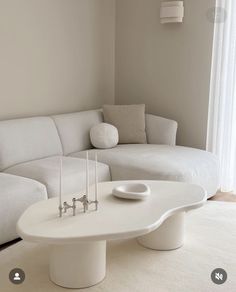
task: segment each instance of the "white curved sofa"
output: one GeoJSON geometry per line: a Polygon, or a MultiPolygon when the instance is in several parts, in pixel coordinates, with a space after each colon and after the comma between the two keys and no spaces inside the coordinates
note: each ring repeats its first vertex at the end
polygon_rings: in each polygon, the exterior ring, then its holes
{"type": "Polygon", "coordinates": [[[16,234],[15,226],[18,219],[24,210],[30,205],[38,201],[42,200],[47,199],[47,191],[45,186],[37,181],[22,177],[18,176],[11,175],[3,173],[0,173],[0,204],[1,208],[0,217],[0,244],[2,244],[18,237],[16,234]]]}
{"type": "MultiPolygon", "coordinates": [[[[1,191],[0,200],[2,206],[0,216],[0,244],[18,237],[14,225],[26,207],[38,200],[57,196],[59,187],[59,157],[63,155],[63,194],[75,193],[85,188],[85,150],[89,150],[92,160],[94,151],[90,143],[89,132],[92,126],[102,122],[104,117],[100,109],[82,112],[46,117],[37,117],[4,121],[0,121],[0,187],[1,191]]],[[[209,197],[215,194],[218,188],[218,162],[215,156],[205,151],[175,145],[177,126],[177,122],[152,115],[146,114],[146,128],[148,144],[133,144],[119,145],[112,149],[98,150],[99,163],[98,165],[99,181],[103,181],[127,179],[146,179],[183,181],[201,185],[206,189],[209,197]]],[[[95,162],[91,161],[90,166],[92,170],[95,162]]],[[[89,182],[94,183],[94,176],[89,182]]]]}

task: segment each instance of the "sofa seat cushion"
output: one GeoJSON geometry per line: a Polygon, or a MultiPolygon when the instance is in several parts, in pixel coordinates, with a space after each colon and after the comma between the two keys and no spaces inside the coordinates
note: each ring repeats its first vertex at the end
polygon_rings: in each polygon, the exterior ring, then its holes
{"type": "Polygon", "coordinates": [[[0,173],[0,204],[1,208],[0,223],[0,244],[10,241],[19,237],[16,232],[16,223],[20,216],[26,209],[27,207],[36,202],[47,198],[47,192],[45,186],[38,182],[33,180],[8,174],[0,173]]]}
{"type": "MultiPolygon", "coordinates": [[[[17,165],[8,169],[4,172],[34,179],[42,183],[46,186],[49,198],[53,197],[58,196],[59,192],[59,174],[60,156],[56,156],[47,158],[33,161],[17,165]]],[[[69,194],[74,194],[80,190],[85,189],[86,179],[86,164],[84,159],[80,159],[69,157],[62,157],[62,194],[66,195],[69,194]]],[[[98,181],[110,181],[110,175],[109,166],[98,162],[98,181]]],[[[90,178],[90,184],[93,184],[95,180],[94,177],[94,171],[95,163],[94,161],[90,161],[89,165],[91,177],[90,178]]]]}
{"type": "MultiPolygon", "coordinates": [[[[209,196],[214,195],[218,188],[218,161],[215,156],[208,152],[192,148],[178,146],[156,145],[145,144],[141,145],[139,144],[133,145],[119,145],[113,149],[99,150],[90,150],[90,153],[97,151],[99,161],[108,164],[111,170],[112,180],[132,180],[136,179],[165,180],[179,181],[192,183],[200,185],[205,188],[209,196]]],[[[72,154],[71,156],[80,158],[85,156],[85,152],[83,151],[72,154]]]]}

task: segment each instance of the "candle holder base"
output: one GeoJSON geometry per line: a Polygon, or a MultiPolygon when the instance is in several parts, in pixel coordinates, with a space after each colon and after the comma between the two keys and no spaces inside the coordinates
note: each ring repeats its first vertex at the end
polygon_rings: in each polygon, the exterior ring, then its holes
{"type": "Polygon", "coordinates": [[[72,204],[67,203],[66,200],[63,204],[63,207],[59,207],[59,217],[62,217],[62,213],[63,209],[65,214],[69,208],[73,210],[73,216],[77,215],[76,214],[76,210],[77,206],[76,202],[80,202],[83,206],[83,211],[85,214],[88,210],[89,212],[89,206],[91,205],[95,205],[95,209],[92,211],[97,211],[98,209],[98,204],[99,202],[97,200],[91,201],[88,200],[86,195],[84,195],[78,198],[73,198],[72,200],[72,204]]]}
{"type": "Polygon", "coordinates": [[[64,208],[63,208],[61,204],[58,208],[59,210],[59,217],[62,217],[62,213],[64,208]]]}

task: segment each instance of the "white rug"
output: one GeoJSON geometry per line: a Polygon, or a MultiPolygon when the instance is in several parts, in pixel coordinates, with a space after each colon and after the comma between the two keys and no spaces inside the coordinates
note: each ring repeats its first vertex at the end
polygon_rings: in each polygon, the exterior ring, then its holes
{"type": "MultiPolygon", "coordinates": [[[[208,202],[204,207],[187,214],[186,231],[186,241],[184,246],[177,250],[166,252],[159,252],[146,249],[137,244],[135,240],[129,240],[109,243],[107,255],[107,275],[104,281],[98,285],[88,289],[80,289],[74,291],[109,292],[201,292],[213,292],[217,291],[232,292],[236,292],[236,204],[232,203],[208,202]],[[216,285],[210,280],[210,275],[214,268],[223,268],[227,271],[228,277],[227,281],[222,285],[216,285]]],[[[48,247],[42,246],[21,241],[7,249],[0,252],[0,292],[32,292],[43,291],[47,292],[62,291],[73,291],[59,287],[50,282],[48,275],[48,247]],[[19,285],[11,284],[8,279],[8,272],[15,267],[21,268],[25,271],[26,279],[24,283],[19,285]]]]}

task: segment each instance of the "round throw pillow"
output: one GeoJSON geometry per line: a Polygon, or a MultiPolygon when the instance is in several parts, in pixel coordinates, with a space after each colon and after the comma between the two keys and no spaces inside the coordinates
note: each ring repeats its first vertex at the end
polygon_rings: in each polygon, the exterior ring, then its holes
{"type": "Polygon", "coordinates": [[[110,124],[105,123],[101,123],[92,127],[90,131],[90,137],[92,145],[96,148],[104,149],[111,148],[115,147],[118,143],[119,139],[118,131],[117,128],[110,124]]]}

